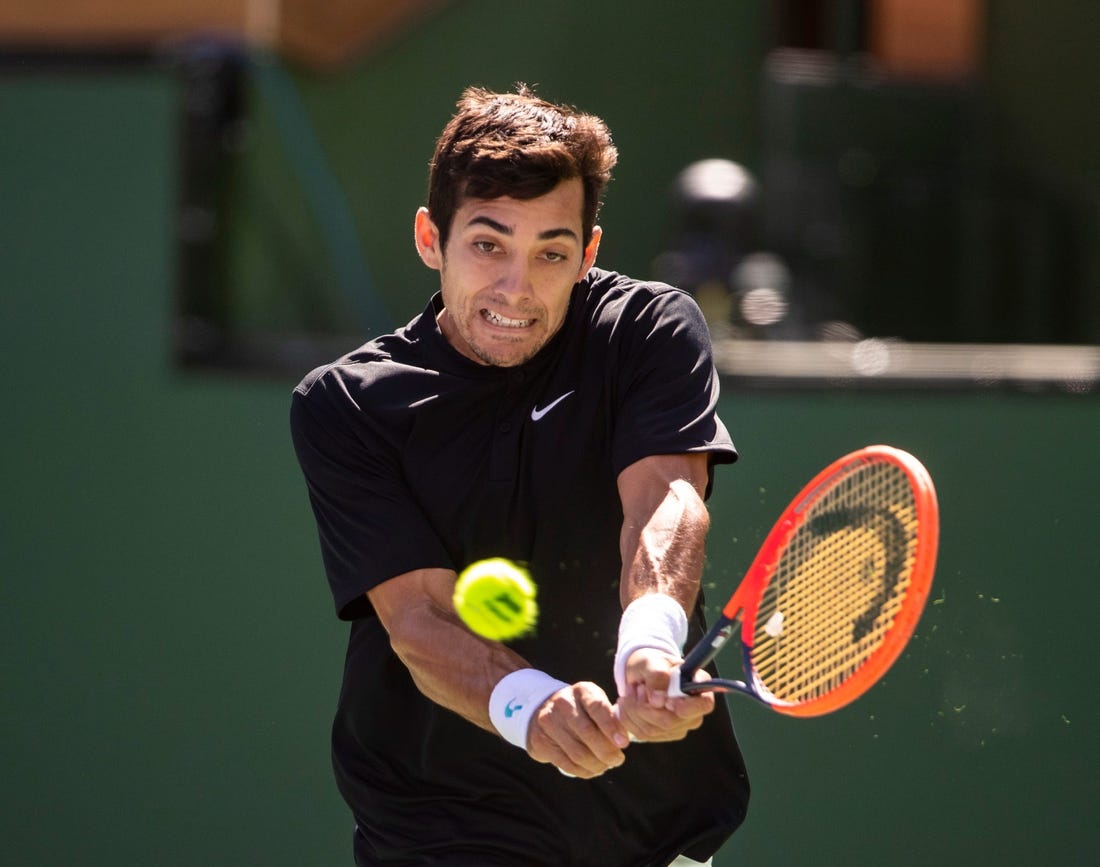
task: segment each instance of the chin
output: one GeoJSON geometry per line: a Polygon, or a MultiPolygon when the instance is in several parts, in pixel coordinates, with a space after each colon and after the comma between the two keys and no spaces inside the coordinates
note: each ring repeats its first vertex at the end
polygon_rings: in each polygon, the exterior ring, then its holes
{"type": "Polygon", "coordinates": [[[513,353],[485,352],[476,351],[476,353],[481,360],[489,365],[497,367],[513,367],[521,365],[530,359],[536,353],[513,353]]]}
{"type": "Polygon", "coordinates": [[[511,367],[523,364],[536,354],[541,347],[540,345],[532,347],[526,346],[515,346],[510,348],[488,347],[481,346],[475,347],[475,352],[481,360],[491,365],[499,367],[511,367]]]}
{"type": "Polygon", "coordinates": [[[545,344],[545,339],[538,339],[533,335],[526,335],[517,340],[481,340],[468,342],[475,355],[484,362],[491,365],[501,367],[509,367],[521,365],[532,358],[545,344]]]}

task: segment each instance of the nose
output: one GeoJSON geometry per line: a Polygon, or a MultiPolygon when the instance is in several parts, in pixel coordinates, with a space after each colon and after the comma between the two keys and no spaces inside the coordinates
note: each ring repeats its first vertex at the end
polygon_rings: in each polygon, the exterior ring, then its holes
{"type": "Polygon", "coordinates": [[[532,297],[531,269],[530,264],[525,257],[514,257],[508,262],[507,266],[497,281],[496,288],[513,303],[532,297]]]}

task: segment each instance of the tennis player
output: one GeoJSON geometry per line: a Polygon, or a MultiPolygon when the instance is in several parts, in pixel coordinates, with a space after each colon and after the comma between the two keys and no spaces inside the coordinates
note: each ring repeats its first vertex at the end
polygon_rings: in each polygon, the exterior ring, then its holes
{"type": "Polygon", "coordinates": [[[718,388],[706,324],[690,295],[666,285],[642,282],[593,267],[602,234],[595,217],[618,154],[601,119],[544,101],[522,86],[508,95],[468,89],[436,144],[426,205],[415,214],[415,245],[424,264],[439,273],[440,290],[409,324],[308,375],[293,392],[292,433],[318,527],[323,559],[338,615],[352,624],[332,742],[336,779],[355,819],[354,852],[357,865],[570,865],[598,867],[706,863],[744,819],[750,788],[725,704],[710,695],[668,698],[669,672],[704,629],[700,580],[709,521],[705,500],[716,464],[734,462],[737,453],[716,411],[718,388]],[[540,617],[534,634],[507,644],[481,639],[458,620],[451,599],[457,572],[473,561],[498,555],[526,563],[538,585],[540,617]]]}

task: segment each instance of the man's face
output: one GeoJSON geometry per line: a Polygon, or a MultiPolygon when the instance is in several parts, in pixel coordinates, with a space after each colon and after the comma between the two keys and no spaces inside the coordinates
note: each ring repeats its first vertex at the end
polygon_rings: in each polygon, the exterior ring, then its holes
{"type": "Polygon", "coordinates": [[[573,285],[582,279],[594,262],[601,232],[597,226],[586,249],[582,244],[583,189],[580,179],[569,179],[541,197],[523,201],[506,197],[486,200],[467,197],[455,211],[446,248],[440,249],[438,232],[427,211],[421,207],[416,220],[416,244],[422,259],[430,267],[439,271],[444,309],[438,319],[442,333],[459,352],[480,363],[505,367],[520,365],[534,356],[561,327],[566,314],[573,285]]]}

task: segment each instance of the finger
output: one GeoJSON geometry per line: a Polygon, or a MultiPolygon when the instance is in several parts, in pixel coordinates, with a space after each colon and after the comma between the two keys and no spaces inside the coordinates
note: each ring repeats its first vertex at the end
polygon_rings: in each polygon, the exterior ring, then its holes
{"type": "Polygon", "coordinates": [[[637,703],[656,709],[664,708],[669,698],[667,690],[663,686],[656,683],[639,682],[628,686],[628,697],[637,703]]]}
{"type": "Polygon", "coordinates": [[[632,738],[639,742],[664,742],[681,740],[692,730],[701,724],[701,718],[682,720],[666,711],[667,719],[655,723],[644,720],[638,720],[631,726],[632,738]]]}
{"type": "MultiPolygon", "coordinates": [[[[712,679],[711,674],[704,669],[697,669],[693,674],[691,679],[695,683],[703,683],[712,679]]],[[[681,693],[681,697],[688,698],[695,697],[710,698],[712,705],[715,694],[712,690],[706,690],[701,692],[694,692],[689,695],[681,693]]],[[[681,679],[678,669],[677,671],[677,682],[681,679]]]]}
{"type": "Polygon", "coordinates": [[[613,715],[612,708],[604,692],[595,685],[576,684],[572,690],[563,690],[546,702],[536,715],[534,722],[531,754],[540,760],[549,761],[573,775],[591,777],[622,764],[625,758],[621,748],[615,739],[617,733],[624,742],[626,738],[625,728],[613,715]]]}
{"type": "MultiPolygon", "coordinates": [[[[699,715],[702,716],[710,713],[715,705],[715,694],[710,690],[701,692],[688,694],[682,694],[678,697],[670,694],[666,708],[683,718],[699,715]]],[[[711,679],[711,675],[704,670],[699,669],[694,674],[692,680],[697,683],[703,682],[711,679]]]]}
{"type": "MultiPolygon", "coordinates": [[[[619,717],[627,727],[633,740],[640,741],[667,740],[670,727],[680,728],[681,724],[676,716],[663,708],[654,708],[646,699],[641,699],[636,695],[621,696],[617,706],[619,717]]],[[[677,732],[672,738],[683,736],[677,732]]]]}
{"type": "Polygon", "coordinates": [[[600,761],[579,742],[573,742],[559,747],[556,757],[552,762],[563,775],[584,779],[592,779],[603,774],[613,766],[600,761]]]}
{"type": "Polygon", "coordinates": [[[557,768],[563,776],[574,778],[591,779],[604,773],[608,769],[598,767],[594,769],[573,760],[567,752],[556,745],[552,745],[545,750],[541,751],[539,756],[531,755],[542,763],[550,764],[557,768]]]}
{"type": "Polygon", "coordinates": [[[605,692],[595,684],[582,682],[574,687],[578,702],[574,713],[568,718],[570,734],[600,762],[609,767],[621,765],[625,758],[621,750],[630,743],[625,728],[617,716],[605,692]]]}
{"type": "Polygon", "coordinates": [[[620,766],[626,760],[623,752],[608,741],[601,735],[595,745],[592,740],[575,737],[566,737],[557,745],[561,752],[561,760],[555,763],[560,769],[572,775],[587,778],[598,776],[613,768],[620,766]]]}
{"type": "Polygon", "coordinates": [[[702,718],[713,711],[715,704],[714,694],[710,691],[680,698],[670,699],[665,709],[680,719],[685,720],[698,718],[701,724],[702,718]]]}
{"type": "MultiPolygon", "coordinates": [[[[673,685],[672,675],[677,669],[678,660],[664,652],[649,648],[640,648],[632,654],[628,662],[627,673],[628,684],[633,686],[636,697],[655,708],[663,708],[666,704],[673,685]]],[[[675,685],[678,689],[678,680],[675,685]]]]}
{"type": "Polygon", "coordinates": [[[620,717],[636,739],[647,741],[665,741],[681,739],[702,724],[703,720],[715,707],[715,700],[712,692],[678,699],[670,699],[665,706],[658,708],[635,694],[621,696],[618,706],[620,717]]]}
{"type": "Polygon", "coordinates": [[[584,715],[573,718],[570,730],[564,734],[560,743],[562,747],[573,761],[590,769],[602,771],[622,764],[626,757],[622,750],[629,742],[624,733],[625,743],[619,744],[614,740],[615,732],[607,732],[589,716],[584,715]]]}
{"type": "Polygon", "coordinates": [[[600,704],[590,710],[591,717],[603,735],[618,747],[620,751],[628,746],[630,742],[628,729],[620,717],[618,705],[608,706],[600,704]]]}

